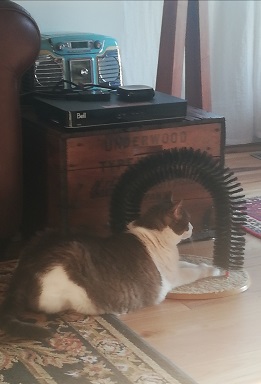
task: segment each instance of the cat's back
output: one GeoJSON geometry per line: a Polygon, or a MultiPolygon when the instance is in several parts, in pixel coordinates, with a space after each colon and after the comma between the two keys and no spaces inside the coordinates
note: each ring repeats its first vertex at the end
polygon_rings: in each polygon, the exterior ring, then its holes
{"type": "Polygon", "coordinates": [[[77,262],[81,263],[88,262],[101,266],[109,263],[115,265],[134,265],[137,260],[140,265],[142,261],[147,265],[151,260],[146,248],[138,238],[138,237],[128,231],[110,236],[105,238],[86,234],[81,232],[68,235],[63,235],[55,230],[47,230],[39,233],[31,239],[23,249],[19,259],[21,265],[29,267],[42,269],[51,264],[61,264],[66,265],[66,263],[77,265],[77,262]]]}
{"type": "Polygon", "coordinates": [[[42,276],[55,267],[60,266],[68,274],[70,278],[75,280],[76,274],[81,275],[90,281],[103,281],[106,285],[120,278],[126,282],[131,281],[135,278],[137,282],[142,281],[147,278],[151,280],[155,285],[160,284],[160,275],[152,259],[143,243],[133,234],[127,231],[105,238],[78,233],[67,236],[63,236],[57,231],[48,230],[39,234],[32,239],[24,249],[21,255],[17,272],[18,274],[30,276],[42,276]]]}

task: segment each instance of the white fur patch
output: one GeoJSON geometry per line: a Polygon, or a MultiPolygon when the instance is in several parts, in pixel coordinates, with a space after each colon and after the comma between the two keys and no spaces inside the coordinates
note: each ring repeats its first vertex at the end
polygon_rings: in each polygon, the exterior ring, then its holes
{"type": "Polygon", "coordinates": [[[42,281],[42,291],[39,300],[39,310],[43,311],[47,313],[57,313],[62,311],[71,309],[76,311],[80,313],[93,315],[97,314],[97,310],[88,296],[85,290],[81,287],[77,285],[69,279],[64,269],[60,266],[53,267],[53,269],[43,276],[42,281]]]}
{"type": "Polygon", "coordinates": [[[193,227],[191,223],[189,221],[189,227],[188,231],[185,231],[182,236],[181,239],[182,240],[184,240],[190,238],[192,235],[193,227]]]}
{"type": "Polygon", "coordinates": [[[179,267],[179,253],[177,245],[183,237],[174,233],[173,230],[167,227],[162,231],[155,230],[151,230],[141,227],[136,227],[131,222],[128,226],[129,231],[139,238],[145,246],[148,252],[156,266],[161,276],[162,282],[162,288],[160,294],[158,298],[158,302],[162,301],[175,284],[178,279],[179,267]]]}

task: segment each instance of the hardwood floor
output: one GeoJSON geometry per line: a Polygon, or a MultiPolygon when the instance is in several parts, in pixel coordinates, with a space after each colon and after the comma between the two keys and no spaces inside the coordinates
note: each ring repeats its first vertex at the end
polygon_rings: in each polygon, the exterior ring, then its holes
{"type": "MultiPolygon", "coordinates": [[[[251,285],[248,290],[243,293],[219,299],[205,300],[192,300],[182,301],[168,299],[158,306],[148,308],[135,313],[121,316],[120,319],[147,341],[152,346],[175,363],[192,377],[200,384],[261,384],[261,244],[261,240],[246,234],[245,261],[245,268],[251,277],[251,285]]],[[[240,153],[227,153],[226,158],[226,165],[234,171],[242,185],[246,196],[251,197],[261,195],[261,160],[252,157],[250,151],[240,153]]],[[[181,245],[181,253],[196,254],[203,256],[211,256],[213,241],[204,241],[181,245]]]]}

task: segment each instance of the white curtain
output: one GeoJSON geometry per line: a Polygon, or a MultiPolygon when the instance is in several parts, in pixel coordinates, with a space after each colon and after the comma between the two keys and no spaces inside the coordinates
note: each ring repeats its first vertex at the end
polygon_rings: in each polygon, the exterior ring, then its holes
{"type": "Polygon", "coordinates": [[[212,110],[223,115],[226,119],[227,143],[231,145],[249,143],[261,137],[261,110],[260,106],[261,102],[261,1],[209,1],[210,52],[211,70],[212,106],[212,110]]]}

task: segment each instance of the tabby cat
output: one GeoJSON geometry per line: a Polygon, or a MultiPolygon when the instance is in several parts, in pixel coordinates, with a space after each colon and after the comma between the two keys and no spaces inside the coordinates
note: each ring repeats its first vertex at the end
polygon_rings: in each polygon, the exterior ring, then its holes
{"type": "Polygon", "coordinates": [[[119,314],[137,310],[142,307],[154,305],[163,301],[169,291],[175,287],[186,284],[207,276],[219,275],[219,269],[205,264],[196,265],[179,261],[179,255],[177,244],[183,239],[189,238],[192,233],[192,226],[189,221],[189,216],[182,203],[164,202],[151,208],[142,216],[128,225],[125,232],[106,238],[102,238],[78,235],[65,238],[54,231],[48,230],[34,237],[23,251],[0,310],[0,327],[6,332],[16,337],[39,339],[50,336],[50,331],[20,319],[26,310],[43,312],[47,314],[54,314],[67,310],[73,310],[83,314],[96,315],[107,313],[119,314]]]}

